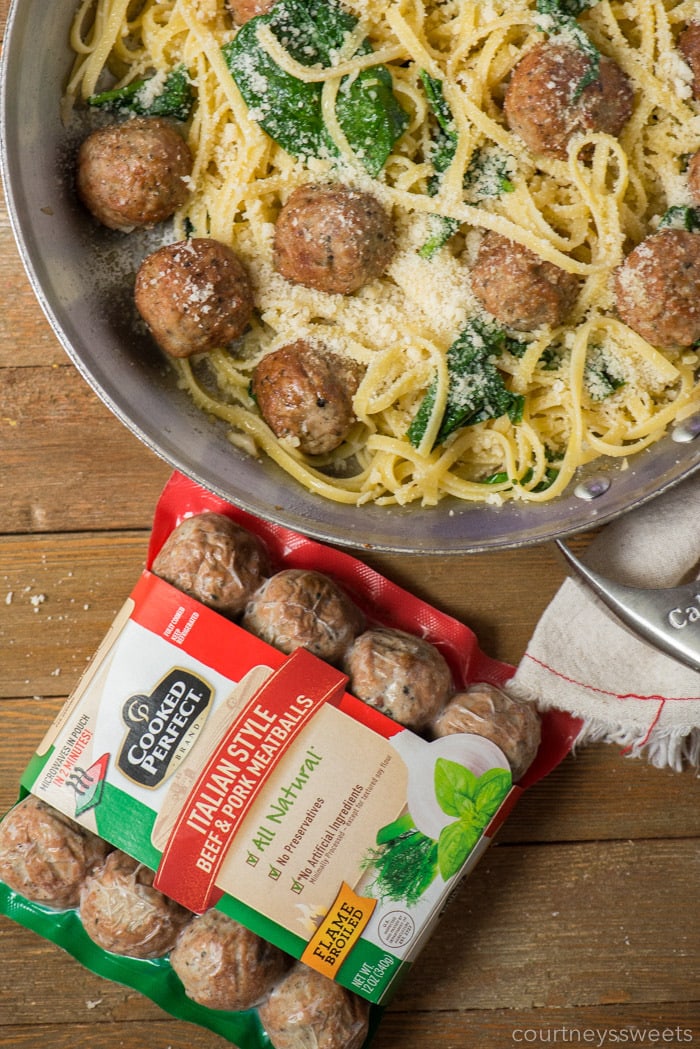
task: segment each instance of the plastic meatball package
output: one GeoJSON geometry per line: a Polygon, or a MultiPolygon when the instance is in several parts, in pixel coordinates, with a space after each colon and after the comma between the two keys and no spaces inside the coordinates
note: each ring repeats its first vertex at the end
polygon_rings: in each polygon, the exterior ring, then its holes
{"type": "Polygon", "coordinates": [[[95,973],[139,990],[173,1015],[215,1031],[242,1049],[365,1049],[387,1003],[439,921],[454,890],[479,859],[522,792],[551,771],[569,750],[578,725],[564,713],[538,711],[507,694],[513,667],[485,655],[471,629],[394,584],[354,556],[252,516],[175,472],[156,506],[146,566],[97,652],[22,775],[18,801],[0,823],[0,911],[65,949],[95,973]]]}

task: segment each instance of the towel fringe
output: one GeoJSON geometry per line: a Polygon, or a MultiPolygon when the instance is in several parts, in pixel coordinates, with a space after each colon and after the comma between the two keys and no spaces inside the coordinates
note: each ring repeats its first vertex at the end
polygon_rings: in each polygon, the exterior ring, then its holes
{"type": "Polygon", "coordinates": [[[650,764],[660,768],[670,768],[680,773],[685,766],[700,767],[700,729],[694,729],[685,734],[656,730],[641,740],[636,733],[621,725],[612,725],[597,719],[585,719],[573,746],[578,747],[597,742],[611,743],[619,746],[631,757],[646,757],[650,764]]]}

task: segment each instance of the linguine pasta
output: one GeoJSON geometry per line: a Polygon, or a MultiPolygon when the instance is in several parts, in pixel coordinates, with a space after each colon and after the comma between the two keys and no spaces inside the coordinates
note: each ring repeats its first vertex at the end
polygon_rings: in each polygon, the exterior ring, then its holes
{"type": "Polygon", "coordinates": [[[669,207],[689,204],[684,163],[700,146],[700,116],[690,94],[691,73],[674,46],[678,33],[698,12],[691,0],[592,1],[577,20],[597,50],[615,59],[635,87],[633,112],[618,139],[602,133],[574,136],[565,161],[532,154],[508,127],[501,108],[508,77],[524,52],[545,37],[549,27],[532,0],[342,0],[354,24],[329,64],[306,65],[290,52],[264,19],[257,19],[256,44],[283,73],[302,85],[319,85],[321,118],[330,147],[316,155],[293,155],[264,130],[266,111],[245,101],[226,55],[237,33],[223,0],[81,0],[70,40],[76,59],[65,94],[71,102],[83,102],[106,85],[116,87],[184,65],[196,99],[184,130],[194,157],[190,199],[167,230],[168,239],[210,235],[231,246],[248,268],[254,288],[256,312],[250,329],[235,346],[172,364],[200,409],[227,422],[233,443],[272,458],[303,486],[329,499],[349,504],[437,504],[445,495],[472,502],[549,501],[564,492],[580,466],[606,455],[621,462],[650,445],[700,405],[697,349],[669,351],[652,346],[616,318],[611,277],[628,251],[653,229],[669,207]],[[437,440],[453,381],[448,350],[483,310],[469,288],[469,265],[483,230],[494,230],[580,279],[580,292],[564,328],[542,328],[507,339],[492,363],[520,409],[459,426],[441,441],[437,440]],[[383,276],[349,296],[328,294],[290,283],[273,270],[273,225],[281,205],[301,183],[333,179],[374,194],[393,216],[397,251],[383,276]],[[301,337],[359,362],[366,370],[353,404],[358,421],[339,450],[311,460],[269,430],[249,393],[251,372],[263,355],[301,337]],[[406,119],[380,171],[373,171],[343,129],[338,106],[349,85],[381,67],[390,73],[393,96],[406,119]],[[434,155],[441,115],[428,89],[438,84],[449,120],[450,162],[438,173],[434,155]],[[408,435],[422,405],[421,432],[408,435]]]}

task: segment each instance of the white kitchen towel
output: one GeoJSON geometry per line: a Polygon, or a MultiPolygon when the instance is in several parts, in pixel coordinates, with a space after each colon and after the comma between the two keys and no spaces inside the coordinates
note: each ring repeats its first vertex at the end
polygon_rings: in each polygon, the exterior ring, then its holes
{"type": "MultiPolygon", "coordinates": [[[[508,690],[515,695],[536,703],[541,708],[565,709],[583,721],[577,744],[601,740],[617,744],[633,755],[645,755],[654,764],[680,770],[685,764],[700,765],[700,675],[637,637],[606,608],[578,578],[567,578],[542,616],[508,690]]],[[[674,586],[698,577],[700,566],[700,473],[603,528],[580,560],[607,578],[632,586],[658,588],[674,586]]]]}

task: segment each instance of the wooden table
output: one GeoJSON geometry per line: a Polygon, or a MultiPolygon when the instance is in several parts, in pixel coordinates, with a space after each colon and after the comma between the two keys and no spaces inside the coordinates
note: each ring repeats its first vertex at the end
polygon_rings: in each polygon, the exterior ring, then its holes
{"type": "MultiPolygon", "coordinates": [[[[700,1040],[698,885],[700,785],[692,770],[679,774],[626,758],[612,745],[583,749],[525,795],[477,871],[459,888],[440,927],[383,1019],[375,1049],[422,1049],[430,1044],[455,1049],[627,1042],[686,1045],[700,1040]]],[[[19,774],[111,622],[143,564],[154,504],[171,471],[111,416],[68,361],[36,303],[18,257],[5,210],[0,210],[0,670],[0,811],[14,802],[19,774]]],[[[205,1031],[173,1020],[140,994],[92,976],[60,950],[6,919],[0,919],[0,1046],[10,1049],[212,1049],[230,1044],[205,1031]]],[[[369,564],[470,625],[488,653],[516,664],[539,617],[564,576],[564,568],[551,544],[533,548],[453,559],[371,554],[369,564]]],[[[0,30],[4,25],[10,0],[0,0],[0,30]]]]}

